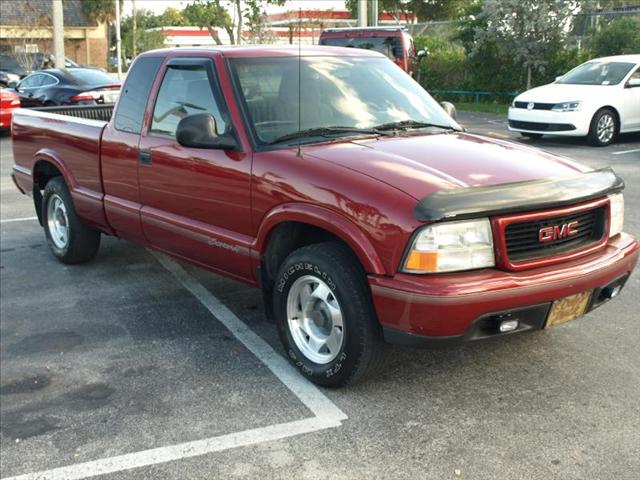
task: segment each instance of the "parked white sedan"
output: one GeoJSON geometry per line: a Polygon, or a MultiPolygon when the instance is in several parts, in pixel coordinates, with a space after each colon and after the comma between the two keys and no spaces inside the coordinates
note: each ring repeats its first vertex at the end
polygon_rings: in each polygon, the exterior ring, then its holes
{"type": "Polygon", "coordinates": [[[508,114],[509,130],[519,132],[524,136],[537,139],[543,135],[586,136],[590,144],[597,146],[604,146],[613,142],[618,134],[636,131],[640,131],[640,55],[621,55],[590,60],[560,77],[553,83],[532,89],[521,94],[514,99],[508,114]]]}

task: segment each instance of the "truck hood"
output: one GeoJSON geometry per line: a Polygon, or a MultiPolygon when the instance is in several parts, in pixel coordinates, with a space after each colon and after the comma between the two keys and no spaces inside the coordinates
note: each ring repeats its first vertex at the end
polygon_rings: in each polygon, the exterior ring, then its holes
{"type": "Polygon", "coordinates": [[[590,169],[558,156],[510,142],[466,133],[450,133],[407,135],[333,143],[303,147],[303,153],[358,172],[390,185],[418,199],[440,190],[478,186],[486,186],[504,183],[574,175],[590,169]]]}

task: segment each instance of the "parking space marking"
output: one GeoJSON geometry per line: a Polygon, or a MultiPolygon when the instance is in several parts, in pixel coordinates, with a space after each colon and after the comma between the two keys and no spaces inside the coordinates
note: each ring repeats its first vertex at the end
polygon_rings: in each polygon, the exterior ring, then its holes
{"type": "Polygon", "coordinates": [[[254,332],[197,280],[175,261],[162,254],[151,252],[160,264],[186,289],[253,354],[313,413],[314,417],[229,434],[90,461],[53,469],[5,478],[4,480],[76,480],[194,457],[238,447],[272,441],[340,426],[348,417],[314,385],[305,379],[280,355],[264,340],[254,332]]]}
{"type": "Polygon", "coordinates": [[[4,219],[0,220],[0,223],[8,223],[19,222],[36,220],[39,219],[35,216],[31,216],[33,217],[24,217],[20,218],[4,219]]]}
{"type": "Polygon", "coordinates": [[[620,151],[616,152],[612,152],[613,155],[619,155],[631,153],[640,152],[640,149],[631,149],[633,150],[620,151]]]}

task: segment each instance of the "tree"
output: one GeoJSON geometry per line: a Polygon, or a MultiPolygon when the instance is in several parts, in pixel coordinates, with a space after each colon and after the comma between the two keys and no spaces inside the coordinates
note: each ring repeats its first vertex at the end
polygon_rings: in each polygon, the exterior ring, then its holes
{"type": "Polygon", "coordinates": [[[527,89],[531,88],[533,73],[543,73],[550,59],[558,48],[562,48],[566,35],[566,28],[577,8],[577,3],[573,0],[486,0],[478,17],[486,23],[486,28],[476,28],[475,35],[474,53],[486,48],[497,48],[503,57],[509,57],[526,69],[527,77],[527,89]]]}
{"type": "Polygon", "coordinates": [[[159,23],[158,27],[159,26],[185,26],[187,22],[186,21],[182,12],[182,11],[172,7],[167,7],[160,15],[156,17],[159,23]]]}
{"type": "MultiPolygon", "coordinates": [[[[164,45],[164,37],[160,31],[150,31],[150,29],[157,28],[166,25],[163,19],[163,15],[155,15],[150,11],[142,9],[136,9],[136,52],[140,53],[149,50],[160,48],[164,45]]],[[[133,57],[133,16],[125,17],[121,22],[121,31],[123,51],[123,56],[126,58],[133,57]]]]}
{"type": "Polygon", "coordinates": [[[595,34],[593,39],[592,48],[594,55],[600,57],[605,56],[627,54],[637,54],[640,50],[640,19],[624,18],[610,23],[595,34]]]}
{"type": "Polygon", "coordinates": [[[268,4],[283,5],[287,0],[230,0],[226,3],[235,11],[233,20],[220,0],[197,0],[192,4],[188,5],[183,11],[183,15],[187,21],[201,28],[207,28],[210,34],[217,44],[222,43],[215,28],[224,28],[228,35],[232,44],[241,43],[242,39],[243,20],[248,19],[250,28],[254,28],[259,23],[264,12],[264,7],[268,4]]]}
{"type": "MultiPolygon", "coordinates": [[[[113,22],[115,19],[115,4],[114,0],[86,0],[81,3],[81,9],[84,16],[89,19],[96,21],[107,23],[113,22]]],[[[124,0],[120,0],[120,8],[122,12],[124,0]]]]}
{"type": "Polygon", "coordinates": [[[190,4],[184,9],[182,13],[187,22],[202,28],[206,28],[211,36],[218,45],[222,44],[216,28],[224,28],[228,35],[232,44],[235,44],[233,28],[233,22],[227,11],[221,4],[220,0],[196,0],[196,2],[190,4]]]}
{"type": "MultiPolygon", "coordinates": [[[[399,24],[404,17],[406,23],[413,23],[413,21],[443,20],[455,18],[466,3],[462,0],[380,0],[378,3],[378,14],[386,12],[392,15],[399,24]]],[[[347,8],[351,13],[353,17],[357,16],[357,8],[358,0],[346,0],[345,3],[347,8]]]]}

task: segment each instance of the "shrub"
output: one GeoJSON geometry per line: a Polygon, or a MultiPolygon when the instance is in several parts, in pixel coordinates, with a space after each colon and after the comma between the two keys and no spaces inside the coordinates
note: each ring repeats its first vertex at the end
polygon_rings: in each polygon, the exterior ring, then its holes
{"type": "Polygon", "coordinates": [[[598,57],[625,54],[636,54],[640,53],[640,19],[624,18],[612,22],[594,35],[592,46],[594,56],[598,57]]]}

